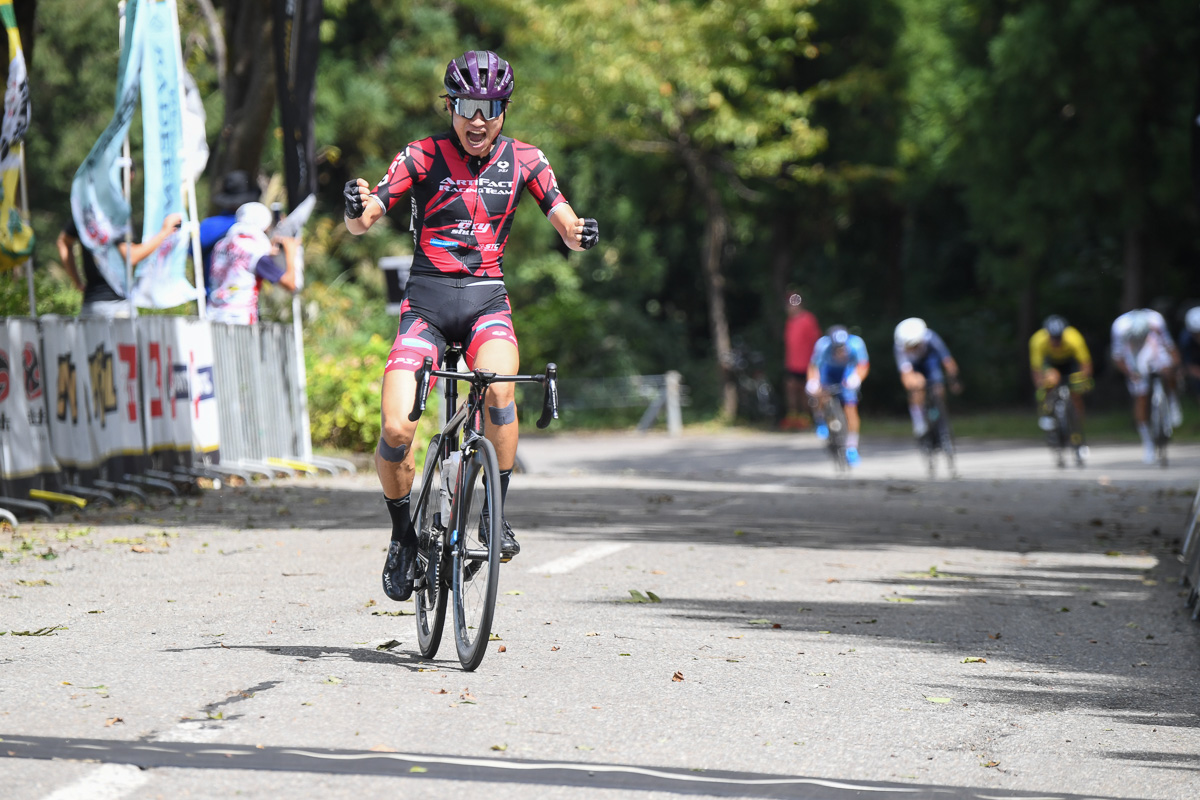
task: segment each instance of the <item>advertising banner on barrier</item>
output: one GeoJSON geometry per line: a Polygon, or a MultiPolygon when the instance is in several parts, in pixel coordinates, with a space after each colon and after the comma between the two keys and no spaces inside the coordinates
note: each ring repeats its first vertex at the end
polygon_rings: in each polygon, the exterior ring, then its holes
{"type": "Polygon", "coordinates": [[[82,325],[77,319],[45,315],[41,317],[49,414],[50,434],[54,457],[63,468],[86,470],[100,466],[101,460],[91,428],[92,414],[91,410],[92,390],[87,348],[84,342],[82,325]]]}
{"type": "Polygon", "coordinates": [[[219,461],[219,405],[214,378],[214,353],[211,323],[193,318],[180,319],[181,327],[180,339],[182,356],[186,364],[190,395],[188,405],[190,424],[190,449],[213,463],[219,461]]]}
{"type": "Polygon", "coordinates": [[[107,461],[118,459],[116,472],[137,470],[136,464],[144,455],[143,433],[139,405],[137,343],[134,320],[84,319],[82,325],[91,382],[91,427],[95,437],[99,457],[107,461]]]}
{"type": "Polygon", "coordinates": [[[182,362],[178,327],[175,317],[147,317],[139,320],[139,344],[140,358],[143,369],[142,392],[142,407],[144,411],[144,427],[147,450],[152,454],[167,452],[175,453],[190,450],[190,430],[186,431],[186,436],[178,436],[175,424],[180,421],[180,399],[183,404],[183,422],[189,422],[186,406],[189,394],[187,383],[186,364],[182,362]],[[182,382],[176,383],[176,365],[183,367],[182,382]]]}
{"type": "Polygon", "coordinates": [[[197,320],[178,317],[148,317],[139,319],[140,353],[143,368],[142,393],[147,449],[152,453],[175,452],[216,457],[219,442],[217,405],[213,379],[213,351],[209,324],[197,320]]]}
{"type": "Polygon", "coordinates": [[[0,326],[0,474],[8,491],[13,491],[12,481],[29,482],[29,488],[37,488],[36,479],[43,475],[57,473],[59,468],[51,449],[46,397],[45,372],[42,361],[40,337],[37,322],[31,319],[6,319],[0,326]]]}

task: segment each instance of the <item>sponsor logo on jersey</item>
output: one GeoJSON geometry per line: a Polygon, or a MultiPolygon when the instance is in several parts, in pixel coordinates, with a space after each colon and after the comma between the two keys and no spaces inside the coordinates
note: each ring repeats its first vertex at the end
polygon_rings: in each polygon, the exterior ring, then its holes
{"type": "Polygon", "coordinates": [[[511,165],[510,161],[503,160],[496,163],[496,167],[499,171],[503,172],[507,172],[511,165]]]}
{"type": "Polygon", "coordinates": [[[439,191],[446,193],[459,193],[464,194],[475,193],[491,195],[509,195],[513,192],[514,181],[495,181],[482,177],[475,179],[455,179],[448,177],[439,182],[439,191]]]}
{"type": "Polygon", "coordinates": [[[455,233],[466,235],[472,234],[491,233],[491,224],[487,222],[474,222],[470,220],[457,220],[455,228],[455,233]]]}
{"type": "Polygon", "coordinates": [[[436,238],[431,238],[429,243],[433,246],[445,249],[453,249],[464,245],[460,242],[436,238]]]}

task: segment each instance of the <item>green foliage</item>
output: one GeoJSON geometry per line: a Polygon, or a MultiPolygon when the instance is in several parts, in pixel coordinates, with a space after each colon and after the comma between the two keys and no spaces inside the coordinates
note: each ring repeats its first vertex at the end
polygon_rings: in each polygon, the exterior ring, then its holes
{"type": "MultiPolygon", "coordinates": [[[[696,164],[706,169],[731,226],[723,257],[730,331],[749,350],[758,351],[777,387],[781,376],[782,291],[797,286],[825,325],[841,321],[863,335],[876,365],[864,399],[868,412],[904,406],[890,363],[890,330],[903,316],[924,315],[962,362],[969,406],[1026,400],[1025,327],[1051,311],[1064,312],[1100,351],[1124,288],[1140,279],[1145,301],[1180,308],[1200,294],[1200,220],[1188,171],[1199,74],[1190,65],[1200,39],[1200,8],[1184,0],[1137,4],[1081,0],[768,0],[754,3],[629,0],[471,0],[392,3],[375,0],[326,0],[316,98],[319,204],[306,233],[307,284],[302,297],[315,439],[365,451],[378,439],[378,385],[396,320],[385,312],[379,258],[411,251],[405,200],[366,236],[352,237],[341,222],[341,185],[352,176],[376,182],[406,143],[447,127],[438,97],[446,61],[469,47],[497,49],[516,66],[517,87],[504,132],[543,149],[575,211],[600,220],[601,244],[588,253],[568,253],[535,205],[525,200],[511,232],[504,266],[525,370],[556,361],[565,379],[681,370],[693,392],[692,414],[703,417],[718,405],[719,389],[702,268],[710,207],[697,188],[696,164]],[[1125,255],[1130,241],[1145,243],[1140,274],[1125,255]]],[[[74,313],[80,300],[57,266],[54,239],[67,215],[70,178],[112,115],[118,25],[112,0],[40,0],[30,79],[34,115],[27,148],[39,312],[74,313]]],[[[223,117],[208,31],[195,3],[180,3],[185,57],[203,92],[213,143],[223,117]]],[[[0,274],[0,314],[27,314],[25,282],[0,274]]],[[[268,290],[263,317],[291,320],[291,297],[268,290]]],[[[273,130],[264,152],[264,173],[281,172],[279,133],[273,130]]],[[[208,178],[198,188],[205,208],[208,178]]]]}

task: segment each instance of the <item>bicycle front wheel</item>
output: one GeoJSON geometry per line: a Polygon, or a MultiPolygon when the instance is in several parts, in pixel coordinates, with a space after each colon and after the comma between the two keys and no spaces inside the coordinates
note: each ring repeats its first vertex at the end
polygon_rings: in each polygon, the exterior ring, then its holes
{"type": "Polygon", "coordinates": [[[418,539],[418,567],[421,581],[414,592],[418,643],[421,656],[433,659],[439,647],[445,618],[449,580],[446,574],[446,546],[445,521],[441,519],[441,439],[439,434],[430,441],[423,470],[423,480],[413,520],[418,539]]]}
{"type": "Polygon", "coordinates": [[[455,499],[456,510],[452,566],[454,603],[454,626],[458,656],[465,670],[474,670],[482,661],[490,635],[497,593],[502,544],[503,515],[498,464],[494,448],[486,439],[478,439],[469,460],[464,464],[464,483],[455,499]]]}

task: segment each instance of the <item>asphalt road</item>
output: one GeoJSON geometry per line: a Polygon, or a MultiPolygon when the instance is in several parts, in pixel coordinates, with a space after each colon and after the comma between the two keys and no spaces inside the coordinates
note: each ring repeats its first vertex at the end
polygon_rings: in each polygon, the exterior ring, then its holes
{"type": "Polygon", "coordinates": [[[1134,446],[1095,447],[1088,468],[1058,470],[1042,447],[962,441],[958,479],[929,479],[910,442],[867,442],[859,470],[840,478],[812,436],[726,433],[661,436],[561,436],[521,441],[527,473],[514,477],[508,512],[524,551],[503,569],[495,641],[478,672],[463,673],[448,641],[434,662],[417,656],[411,604],[390,604],[379,589],[387,519],[373,474],[204,491],[179,501],[92,511],[0,538],[0,796],[16,798],[463,796],[501,798],[667,798],[687,794],[744,797],[1112,797],[1178,800],[1200,797],[1200,631],[1183,606],[1176,553],[1200,474],[1200,446],[1175,447],[1170,470],[1143,466],[1134,446]],[[662,602],[633,602],[632,589],[662,602]]]}

